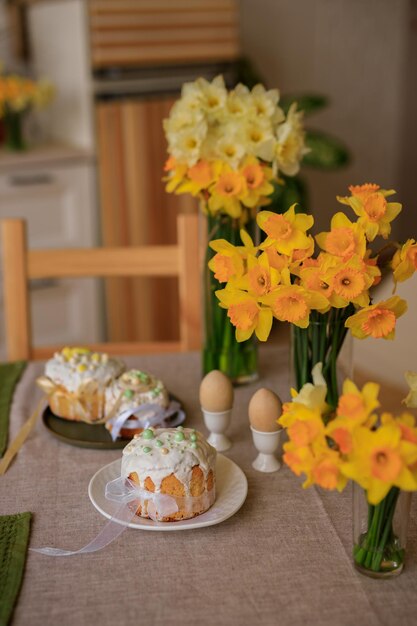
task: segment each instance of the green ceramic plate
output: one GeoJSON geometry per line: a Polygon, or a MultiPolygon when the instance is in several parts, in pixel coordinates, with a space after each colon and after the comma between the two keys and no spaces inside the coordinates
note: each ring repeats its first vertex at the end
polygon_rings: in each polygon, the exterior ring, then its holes
{"type": "MultiPolygon", "coordinates": [[[[63,419],[53,414],[48,406],[44,411],[42,417],[45,426],[51,434],[65,443],[79,447],[94,449],[120,449],[126,446],[128,439],[119,439],[113,441],[110,434],[103,424],[94,425],[63,419]]],[[[170,394],[170,399],[176,400],[178,399],[170,394]]]]}

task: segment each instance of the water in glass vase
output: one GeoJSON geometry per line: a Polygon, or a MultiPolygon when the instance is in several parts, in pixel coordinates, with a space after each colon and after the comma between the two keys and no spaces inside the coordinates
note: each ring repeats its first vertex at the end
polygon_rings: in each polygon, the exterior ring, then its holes
{"type": "Polygon", "coordinates": [[[392,487],[386,496],[376,505],[372,505],[367,502],[366,493],[360,486],[354,483],[353,488],[353,556],[355,568],[363,574],[375,578],[389,578],[400,575],[404,567],[405,551],[411,497],[411,493],[402,491],[396,487],[392,487]]]}

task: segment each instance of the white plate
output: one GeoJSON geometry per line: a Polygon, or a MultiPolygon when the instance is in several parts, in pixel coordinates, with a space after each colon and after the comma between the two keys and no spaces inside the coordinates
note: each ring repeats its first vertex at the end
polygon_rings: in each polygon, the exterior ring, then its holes
{"type": "MultiPolygon", "coordinates": [[[[192,519],[173,522],[156,522],[152,520],[138,517],[127,525],[131,528],[156,531],[175,531],[208,526],[217,524],[227,519],[237,512],[246,499],[248,486],[246,476],[238,465],[225,456],[218,454],[216,464],[216,501],[208,511],[192,519]]],[[[100,469],[92,478],[89,483],[88,492],[91,502],[99,512],[107,518],[112,518],[119,505],[105,498],[105,487],[108,482],[119,477],[121,469],[121,459],[109,464],[100,469]]],[[[114,518],[116,522],[120,520],[114,518]]],[[[124,524],[121,520],[119,523],[124,524]]]]}

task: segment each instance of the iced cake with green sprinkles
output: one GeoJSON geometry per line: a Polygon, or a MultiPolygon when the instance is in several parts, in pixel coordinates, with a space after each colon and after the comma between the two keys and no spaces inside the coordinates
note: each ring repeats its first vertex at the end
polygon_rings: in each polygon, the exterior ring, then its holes
{"type": "MultiPolygon", "coordinates": [[[[165,517],[157,516],[160,521],[171,522],[192,518],[207,511],[215,501],[215,475],[216,451],[206,440],[202,434],[193,429],[178,426],[177,428],[148,428],[138,435],[124,448],[121,469],[121,478],[128,479],[143,490],[154,493],[165,494],[175,499],[178,510],[165,517]]],[[[143,499],[136,512],[138,516],[148,518],[148,500],[143,499]]]]}

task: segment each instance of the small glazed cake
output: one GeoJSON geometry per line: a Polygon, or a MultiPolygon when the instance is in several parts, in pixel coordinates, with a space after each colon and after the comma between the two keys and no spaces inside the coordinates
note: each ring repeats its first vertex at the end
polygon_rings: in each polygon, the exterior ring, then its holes
{"type": "MultiPolygon", "coordinates": [[[[105,411],[108,418],[113,417],[116,413],[119,414],[123,411],[132,410],[132,412],[140,406],[146,404],[156,404],[166,409],[169,404],[169,399],[167,390],[163,382],[150,374],[137,369],[133,369],[124,373],[107,387],[105,393],[106,407],[105,411]]],[[[143,428],[122,428],[120,432],[121,437],[131,437],[135,434],[142,432],[143,428]]],[[[112,424],[107,422],[105,427],[111,430],[112,424]]]]}
{"type": "Polygon", "coordinates": [[[39,386],[47,393],[51,410],[55,415],[70,420],[92,422],[99,421],[104,417],[105,401],[105,387],[125,370],[123,362],[118,359],[110,358],[107,354],[94,352],[86,348],[73,347],[73,348],[66,347],[60,352],[55,353],[54,357],[46,363],[45,375],[37,381],[39,386]]]}
{"type": "MultiPolygon", "coordinates": [[[[174,498],[179,511],[164,516],[158,513],[158,506],[156,502],[156,518],[160,521],[169,522],[191,518],[203,513],[211,507],[215,499],[215,473],[216,451],[198,431],[180,426],[176,428],[156,429],[145,429],[141,435],[137,435],[124,449],[121,470],[121,478],[127,478],[145,490],[157,494],[165,494],[174,498]]],[[[149,501],[144,498],[135,513],[142,517],[151,517],[148,512],[149,501]]]]}

